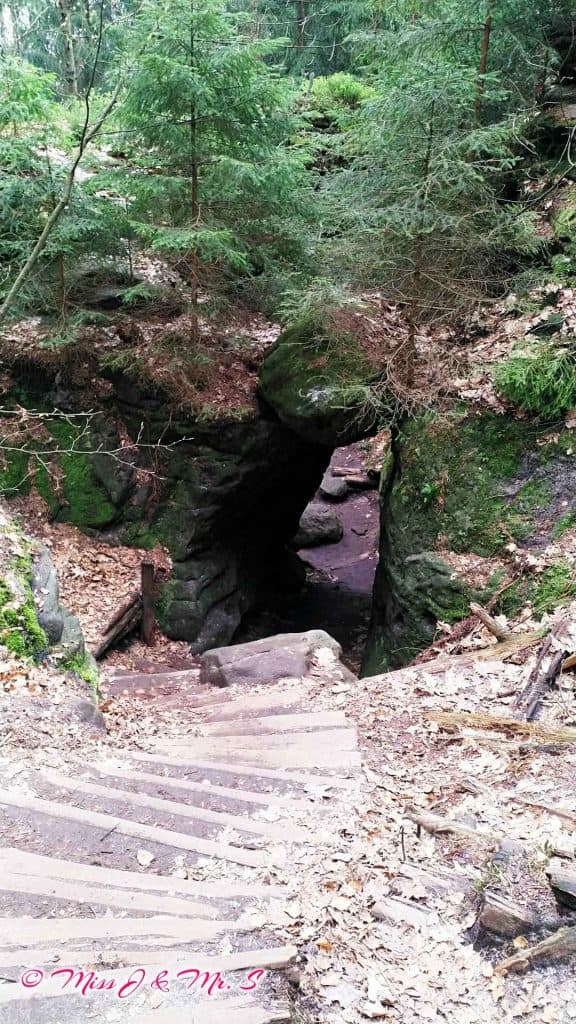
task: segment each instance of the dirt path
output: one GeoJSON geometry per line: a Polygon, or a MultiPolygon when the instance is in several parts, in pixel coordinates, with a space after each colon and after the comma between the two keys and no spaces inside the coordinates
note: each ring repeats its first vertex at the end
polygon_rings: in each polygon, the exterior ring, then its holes
{"type": "MultiPolygon", "coordinates": [[[[343,536],[340,542],[300,550],[298,554],[307,567],[307,579],[302,589],[290,595],[278,593],[276,600],[272,599],[266,609],[250,616],[236,639],[241,642],[276,633],[305,631],[311,629],[324,629],[341,644],[346,662],[354,671],[358,671],[362,660],[371,614],[373,585],[378,559],[379,523],[379,499],[377,490],[350,490],[345,500],[337,503],[324,499],[319,492],[312,500],[336,513],[343,526],[343,536]]],[[[348,471],[351,476],[364,474],[366,456],[360,443],[335,451],[330,466],[348,471]]]]}

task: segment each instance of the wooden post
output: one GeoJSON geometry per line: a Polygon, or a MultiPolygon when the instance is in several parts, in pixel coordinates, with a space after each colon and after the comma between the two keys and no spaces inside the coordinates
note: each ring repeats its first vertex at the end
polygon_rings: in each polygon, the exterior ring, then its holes
{"type": "Polygon", "coordinates": [[[142,639],[148,645],[152,644],[155,630],[155,610],[154,593],[155,573],[154,564],[149,561],[143,561],[141,565],[141,584],[142,606],[142,639]]]}

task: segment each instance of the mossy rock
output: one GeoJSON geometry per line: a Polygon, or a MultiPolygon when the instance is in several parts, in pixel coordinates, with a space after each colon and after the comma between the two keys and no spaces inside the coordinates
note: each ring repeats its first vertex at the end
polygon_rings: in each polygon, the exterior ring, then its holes
{"type": "MultiPolygon", "coordinates": [[[[373,621],[363,671],[375,672],[404,665],[435,639],[438,621],[452,623],[467,615],[470,598],[485,601],[490,592],[474,594],[433,554],[439,549],[488,557],[503,555],[509,543],[540,549],[554,539],[559,529],[568,529],[576,512],[576,444],[569,431],[557,435],[551,444],[543,444],[547,434],[533,422],[461,406],[444,415],[421,416],[406,423],[393,444],[394,458],[382,490],[381,507],[382,528],[380,561],[375,584],[373,621]]],[[[559,564],[508,589],[502,610],[511,614],[530,600],[537,615],[545,613],[571,596],[568,567],[559,564]]]]}
{"type": "Polygon", "coordinates": [[[380,369],[374,356],[368,354],[367,346],[362,343],[362,317],[350,315],[343,323],[334,313],[307,317],[288,327],[275,342],[263,363],[260,374],[260,389],[262,397],[274,410],[282,422],[306,440],[331,447],[345,446],[376,432],[387,411],[374,388],[380,378],[380,369]]]}
{"type": "Polygon", "coordinates": [[[31,583],[32,575],[32,564],[30,556],[27,552],[14,558],[0,581],[0,645],[6,648],[13,656],[23,659],[37,660],[48,653],[49,642],[46,634],[39,624],[31,583]]]}
{"type": "Polygon", "coordinates": [[[90,448],[98,446],[92,441],[88,431],[84,432],[71,421],[55,417],[43,421],[53,440],[40,443],[28,442],[29,452],[0,450],[0,493],[7,498],[29,493],[33,480],[38,491],[47,503],[54,519],[68,521],[81,528],[97,529],[110,525],[118,516],[117,508],[110,498],[110,488],[105,487],[92,460],[105,458],[99,453],[91,455],[90,448]],[[61,491],[56,487],[55,475],[61,479],[61,491]]]}

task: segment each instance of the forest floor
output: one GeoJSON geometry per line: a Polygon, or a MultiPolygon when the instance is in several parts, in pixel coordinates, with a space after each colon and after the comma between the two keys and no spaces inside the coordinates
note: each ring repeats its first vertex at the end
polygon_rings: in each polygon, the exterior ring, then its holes
{"type": "MultiPolygon", "coordinates": [[[[286,1020],[303,1024],[362,1024],[367,1020],[501,1024],[514,1020],[563,1024],[575,1019],[572,954],[530,962],[531,950],[542,937],[575,920],[566,906],[557,908],[545,873],[556,865],[573,872],[576,828],[574,723],[576,712],[573,673],[567,670],[545,695],[535,724],[514,719],[512,704],[527,682],[537,656],[535,647],[508,649],[480,627],[482,649],[362,680],[338,679],[331,665],[320,661],[308,679],[247,690],[206,691],[194,673],[137,677],[106,673],[102,705],[108,733],[65,722],[45,689],[48,728],[3,732],[0,765],[3,845],[22,851],[19,869],[9,849],[2,881],[5,927],[0,939],[4,984],[0,986],[0,1020],[20,1023],[15,966],[47,955],[40,931],[26,942],[24,926],[10,927],[13,917],[49,917],[55,937],[67,930],[67,920],[89,913],[88,932],[135,930],[142,890],[153,892],[162,877],[209,903],[220,888],[219,921],[207,910],[177,910],[178,951],[143,945],[146,939],[94,940],[82,955],[65,943],[53,951],[51,964],[86,959],[102,976],[122,977],[122,965],[166,961],[171,970],[181,956],[243,957],[243,963],[272,948],[291,960],[287,971],[270,972],[248,1023],[286,1020]],[[246,937],[229,935],[222,920],[224,893],[244,885],[259,897],[254,905],[229,907],[246,937]],[[483,925],[485,906],[511,900],[514,929],[501,936],[483,925]],[[281,831],[273,838],[239,839],[231,826],[272,831],[277,821],[281,831]],[[203,808],[237,815],[229,821],[202,823],[203,808]],[[246,790],[268,807],[240,809],[246,790]],[[115,874],[98,874],[99,867],[130,873],[121,892],[115,874]],[[281,746],[266,734],[268,720],[273,731],[288,727],[281,746]],[[184,846],[174,852],[175,830],[161,838],[156,827],[176,830],[184,846]],[[271,901],[257,887],[271,884],[280,891],[271,901]],[[104,882],[105,905],[98,906],[98,890],[93,878],[104,882]],[[126,839],[135,821],[150,831],[126,839]],[[77,823],[66,822],[71,807],[80,809],[77,823]],[[129,895],[133,915],[120,911],[129,895]],[[193,796],[198,784],[208,799],[193,796]]],[[[181,1006],[158,992],[124,1004],[122,1018],[164,1024],[163,1006],[181,1006]]],[[[119,1021],[118,1010],[97,993],[93,1001],[75,999],[75,1024],[92,1019],[119,1021]]],[[[576,651],[576,606],[564,609],[555,647],[576,651]]],[[[50,999],[36,1018],[44,1024],[63,1019],[60,1000],[50,999]]],[[[237,1019],[215,998],[210,1023],[237,1019]]],[[[545,628],[558,624],[560,616],[547,618],[545,628]]],[[[499,917],[510,930],[510,912],[499,917]]]]}

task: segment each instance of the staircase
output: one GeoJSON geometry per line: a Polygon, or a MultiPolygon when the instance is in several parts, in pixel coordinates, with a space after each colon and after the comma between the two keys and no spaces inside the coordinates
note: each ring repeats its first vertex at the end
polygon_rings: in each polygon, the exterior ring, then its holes
{"type": "Polygon", "coordinates": [[[3,909],[0,921],[0,1023],[43,1024],[133,1021],[139,1024],[268,1024],[292,1021],[290,976],[299,955],[286,927],[288,909],[303,880],[309,860],[339,846],[358,784],[360,762],[356,734],[342,711],[323,706],[317,680],[290,681],[248,690],[201,690],[196,668],[112,676],[105,685],[103,707],[112,717],[123,714],[150,727],[129,748],[113,735],[86,742],[79,754],[43,756],[23,765],[3,765],[0,772],[0,887],[3,909]]]}

